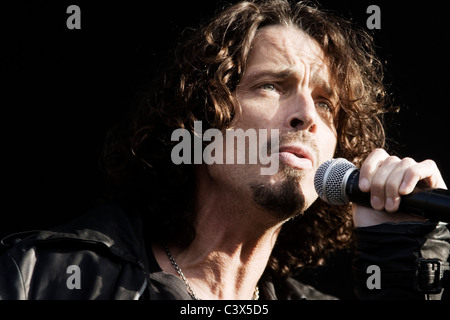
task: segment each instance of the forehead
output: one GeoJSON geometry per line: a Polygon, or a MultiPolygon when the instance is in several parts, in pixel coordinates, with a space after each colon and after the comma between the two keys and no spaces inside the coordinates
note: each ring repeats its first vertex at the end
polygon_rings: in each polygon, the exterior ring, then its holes
{"type": "Polygon", "coordinates": [[[328,80],[329,75],[328,68],[325,60],[323,51],[314,39],[298,28],[294,26],[271,25],[262,28],[258,30],[253,41],[247,66],[247,69],[268,68],[282,68],[297,69],[301,72],[307,69],[313,74],[320,75],[328,80]]]}

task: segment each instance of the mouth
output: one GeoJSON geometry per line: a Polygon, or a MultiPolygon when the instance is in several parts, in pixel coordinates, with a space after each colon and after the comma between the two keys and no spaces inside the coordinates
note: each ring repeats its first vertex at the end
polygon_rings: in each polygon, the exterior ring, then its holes
{"type": "Polygon", "coordinates": [[[314,162],[312,154],[307,148],[301,146],[295,145],[287,145],[279,147],[279,156],[281,161],[290,166],[294,168],[303,170],[312,169],[314,165],[314,162]]]}

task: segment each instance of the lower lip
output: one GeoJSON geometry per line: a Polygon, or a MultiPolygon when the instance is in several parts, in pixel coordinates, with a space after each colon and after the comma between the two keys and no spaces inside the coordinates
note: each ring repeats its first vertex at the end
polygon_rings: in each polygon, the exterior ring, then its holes
{"type": "Polygon", "coordinates": [[[312,162],[310,159],[304,158],[300,158],[291,153],[287,152],[280,152],[279,155],[280,156],[280,160],[284,162],[288,165],[297,169],[312,169],[313,167],[312,162]]]}

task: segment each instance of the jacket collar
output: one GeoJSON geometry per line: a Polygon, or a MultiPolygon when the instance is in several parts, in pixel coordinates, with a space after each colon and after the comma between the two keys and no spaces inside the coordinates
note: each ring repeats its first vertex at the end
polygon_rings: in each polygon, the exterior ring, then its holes
{"type": "Polygon", "coordinates": [[[127,216],[121,208],[113,204],[102,204],[89,210],[84,214],[75,219],[70,222],[47,231],[40,231],[35,240],[39,242],[60,241],[79,241],[92,243],[106,246],[113,254],[122,259],[135,263],[141,263],[145,254],[145,249],[142,237],[142,233],[140,219],[136,217],[127,216]]]}

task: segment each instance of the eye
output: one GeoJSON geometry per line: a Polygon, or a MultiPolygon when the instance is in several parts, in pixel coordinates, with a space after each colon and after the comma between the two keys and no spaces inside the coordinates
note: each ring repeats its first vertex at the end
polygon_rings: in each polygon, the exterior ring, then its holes
{"type": "Polygon", "coordinates": [[[316,102],[316,106],[318,113],[323,120],[330,125],[334,125],[335,118],[337,110],[336,109],[335,105],[328,100],[321,100],[316,102]]]}
{"type": "Polygon", "coordinates": [[[329,102],[325,101],[320,101],[316,103],[317,107],[326,112],[331,112],[333,110],[333,106],[329,102]]]}
{"type": "Polygon", "coordinates": [[[264,90],[271,91],[275,91],[277,90],[275,86],[276,85],[274,85],[270,83],[266,83],[261,85],[260,86],[259,88],[264,90]]]}

